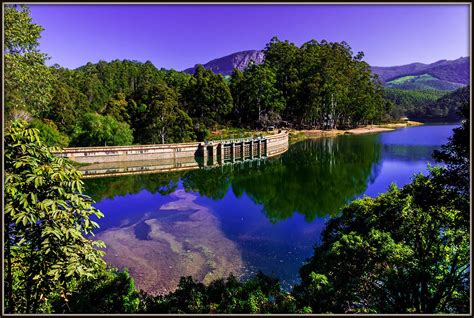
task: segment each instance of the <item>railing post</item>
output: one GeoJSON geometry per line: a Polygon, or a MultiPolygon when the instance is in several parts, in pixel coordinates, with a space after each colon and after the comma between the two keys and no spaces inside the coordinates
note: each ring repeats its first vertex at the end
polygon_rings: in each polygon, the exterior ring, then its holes
{"type": "Polygon", "coordinates": [[[250,142],[250,159],[253,159],[253,138],[250,142]]]}
{"type": "Polygon", "coordinates": [[[216,164],[217,162],[217,144],[214,144],[213,142],[212,147],[212,165],[216,164]]]}
{"type": "Polygon", "coordinates": [[[222,165],[224,162],[224,145],[221,141],[220,146],[220,164],[222,165]]]}
{"type": "Polygon", "coordinates": [[[235,162],[235,143],[236,142],[232,141],[231,146],[232,151],[231,156],[231,158],[232,162],[235,162]]]}

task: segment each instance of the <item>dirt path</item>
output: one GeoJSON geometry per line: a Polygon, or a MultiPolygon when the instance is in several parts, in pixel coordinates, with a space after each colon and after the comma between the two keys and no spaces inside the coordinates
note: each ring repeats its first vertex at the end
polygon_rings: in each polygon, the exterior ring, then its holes
{"type": "Polygon", "coordinates": [[[346,130],[332,129],[334,130],[321,130],[317,129],[311,130],[290,130],[289,134],[291,139],[295,140],[299,140],[305,138],[313,138],[333,136],[348,134],[357,135],[371,133],[376,133],[388,131],[392,131],[396,129],[405,127],[423,125],[422,123],[410,121],[405,123],[397,123],[378,125],[374,125],[346,130]]]}

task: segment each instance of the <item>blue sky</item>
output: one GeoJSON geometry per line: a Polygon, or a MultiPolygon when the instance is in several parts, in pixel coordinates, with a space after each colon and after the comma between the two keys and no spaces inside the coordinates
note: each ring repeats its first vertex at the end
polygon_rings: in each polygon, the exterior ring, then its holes
{"type": "Polygon", "coordinates": [[[34,22],[44,27],[40,44],[41,51],[51,56],[48,64],[57,63],[64,67],[73,68],[101,60],[126,59],[142,61],[150,60],[155,66],[180,70],[239,51],[251,49],[262,49],[274,35],[299,45],[310,40],[347,41],[355,53],[362,50],[365,54],[365,61],[374,66],[385,66],[400,65],[415,62],[430,63],[442,59],[453,59],[469,55],[470,48],[469,5],[397,5],[196,5],[131,5],[127,4],[119,5],[58,5],[30,5],[34,22]]]}

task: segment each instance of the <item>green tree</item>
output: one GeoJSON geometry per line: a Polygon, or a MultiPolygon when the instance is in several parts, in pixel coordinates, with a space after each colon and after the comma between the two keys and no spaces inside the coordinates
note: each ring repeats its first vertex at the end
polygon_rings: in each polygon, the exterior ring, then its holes
{"type": "Polygon", "coordinates": [[[178,98],[176,91],[170,88],[165,84],[158,84],[152,88],[149,94],[149,99],[142,112],[139,131],[142,141],[154,143],[176,142],[187,141],[191,139],[193,135],[192,130],[192,119],[179,107],[178,98]]]}
{"type": "Polygon", "coordinates": [[[139,300],[139,294],[136,289],[133,279],[130,275],[127,270],[120,272],[115,269],[102,271],[96,276],[92,278],[85,277],[78,282],[77,287],[71,294],[67,305],[62,302],[57,302],[53,304],[56,313],[96,313],[100,314],[133,313],[138,312],[139,300]]]}
{"type": "Polygon", "coordinates": [[[73,134],[71,143],[75,146],[97,146],[130,145],[133,141],[133,132],[127,123],[118,121],[113,117],[109,115],[105,116],[95,113],[86,113],[83,118],[76,128],[73,134]]]}
{"type": "Polygon", "coordinates": [[[7,124],[14,118],[18,117],[21,112],[29,113],[34,116],[40,116],[48,111],[48,107],[51,100],[52,82],[52,76],[49,68],[44,63],[47,58],[46,54],[40,53],[38,49],[40,34],[43,29],[39,25],[32,23],[30,12],[27,6],[5,5],[4,10],[4,78],[5,102],[5,109],[7,124]]]}
{"type": "Polygon", "coordinates": [[[287,293],[281,291],[280,285],[277,279],[259,273],[245,282],[241,282],[231,274],[227,279],[222,279],[216,280],[207,286],[201,283],[196,282],[190,277],[182,277],[176,291],[167,295],[154,297],[146,294],[142,294],[140,309],[140,313],[182,313],[199,314],[220,313],[225,314],[236,313],[240,314],[245,313],[276,313],[280,312],[293,313],[302,313],[302,311],[297,309],[295,300],[287,293]]]}
{"type": "MultiPolygon", "coordinates": [[[[270,68],[263,65],[259,65],[253,64],[244,71],[243,77],[237,85],[238,78],[234,79],[232,85],[234,94],[233,99],[236,100],[235,107],[245,122],[252,124],[258,123],[260,126],[264,122],[264,118],[268,118],[271,114],[278,114],[285,108],[285,101],[281,92],[276,87],[276,78],[275,74],[270,68]]],[[[233,73],[236,77],[240,76],[239,72],[233,73]]]]}
{"type": "Polygon", "coordinates": [[[33,119],[30,124],[31,128],[35,128],[38,130],[41,137],[45,144],[49,146],[67,147],[69,143],[69,139],[66,135],[59,132],[57,126],[53,121],[46,119],[45,120],[33,119]]]}
{"type": "Polygon", "coordinates": [[[469,194],[469,176],[470,154],[470,105],[466,102],[462,107],[460,112],[463,117],[461,126],[453,130],[453,135],[447,144],[442,146],[441,150],[434,151],[434,157],[440,162],[444,162],[447,166],[446,171],[450,173],[451,177],[447,181],[448,184],[455,185],[461,194],[468,196],[469,194]]]}
{"type": "Polygon", "coordinates": [[[453,130],[454,132],[448,143],[442,146],[440,150],[435,150],[433,156],[437,161],[446,164],[439,176],[439,181],[447,187],[451,189],[460,196],[460,207],[464,212],[463,219],[466,225],[469,225],[470,185],[470,111],[470,105],[467,101],[460,110],[460,114],[463,118],[461,126],[453,130]]]}
{"type": "Polygon", "coordinates": [[[231,112],[233,103],[229,87],[221,74],[215,74],[210,70],[206,70],[202,65],[198,65],[194,75],[189,84],[184,94],[183,100],[185,109],[195,123],[199,124],[203,123],[206,127],[210,127],[217,123],[222,123],[225,117],[231,112]]]}
{"type": "Polygon", "coordinates": [[[127,114],[127,109],[128,103],[125,94],[122,92],[118,92],[114,97],[110,98],[105,107],[103,114],[112,116],[113,117],[120,122],[125,121],[129,123],[130,122],[130,118],[128,112],[127,114]]]}
{"type": "MultiPolygon", "coordinates": [[[[281,41],[277,38],[273,38],[267,45],[264,51],[265,55],[265,61],[263,65],[272,69],[276,77],[275,87],[282,93],[286,106],[282,114],[283,119],[299,127],[333,129],[339,126],[355,126],[379,121],[386,110],[381,89],[381,84],[371,72],[368,64],[362,61],[363,55],[361,51],[355,56],[347,42],[328,42],[324,40],[320,42],[313,40],[303,44],[300,48],[287,41],[281,41]]],[[[245,91],[245,85],[241,90],[245,91]]]]}
{"type": "Polygon", "coordinates": [[[288,41],[280,41],[277,37],[273,37],[264,49],[265,59],[265,64],[272,68],[276,75],[277,82],[276,85],[277,89],[282,92],[284,99],[285,97],[286,107],[284,111],[284,118],[293,122],[297,115],[297,110],[300,108],[299,103],[300,101],[298,97],[301,83],[298,64],[300,51],[298,47],[288,41]]]}
{"type": "Polygon", "coordinates": [[[52,154],[49,148],[43,145],[36,129],[28,129],[25,122],[14,121],[5,134],[5,185],[4,228],[5,308],[7,313],[30,313],[47,312],[50,308],[50,298],[60,297],[66,302],[76,280],[82,277],[93,277],[105,264],[102,259],[104,253],[97,248],[106,246],[100,241],[94,241],[85,237],[99,226],[90,217],[101,217],[102,213],[94,208],[90,198],[82,194],[83,184],[80,179],[81,175],[67,159],[57,157],[52,154]]]}
{"type": "Polygon", "coordinates": [[[81,78],[81,73],[65,69],[56,65],[52,67],[52,71],[55,78],[52,95],[52,99],[50,103],[49,112],[43,116],[54,121],[58,128],[58,130],[69,135],[71,134],[75,126],[85,113],[90,112],[90,104],[86,95],[79,90],[76,86],[76,84],[81,78]]]}
{"type": "Polygon", "coordinates": [[[442,171],[435,167],[431,172],[432,176],[417,175],[411,183],[399,190],[394,184],[387,192],[374,199],[369,197],[355,201],[343,210],[341,216],[330,220],[322,235],[322,244],[315,248],[314,256],[300,270],[302,282],[294,291],[295,297],[304,305],[312,307],[314,312],[348,313],[353,312],[386,313],[462,313],[469,311],[469,230],[461,220],[463,213],[454,202],[453,193],[435,179],[442,171]]]}

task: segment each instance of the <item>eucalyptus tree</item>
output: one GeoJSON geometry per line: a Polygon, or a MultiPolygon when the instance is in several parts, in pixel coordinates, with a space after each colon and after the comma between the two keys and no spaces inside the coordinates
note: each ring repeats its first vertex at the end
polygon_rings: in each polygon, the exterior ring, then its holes
{"type": "Polygon", "coordinates": [[[191,79],[187,88],[183,94],[183,103],[186,111],[196,124],[203,123],[206,127],[210,127],[218,123],[222,123],[224,118],[232,111],[232,96],[229,88],[222,75],[213,73],[212,70],[206,70],[202,65],[198,65],[192,78],[191,79]]]}
{"type": "MultiPolygon", "coordinates": [[[[240,81],[238,89],[235,86],[238,79],[232,80],[234,94],[236,100],[235,107],[239,110],[239,114],[246,123],[262,125],[265,117],[268,117],[269,114],[278,114],[285,108],[285,101],[281,92],[276,87],[276,76],[273,70],[267,66],[253,64],[244,71],[243,77],[240,81]]],[[[239,76],[239,73],[235,73],[234,76],[239,76]]]]}
{"type": "Polygon", "coordinates": [[[299,69],[298,65],[300,52],[298,47],[294,44],[287,41],[280,41],[277,37],[273,37],[264,49],[265,59],[265,64],[272,68],[276,75],[276,87],[282,92],[286,105],[284,112],[284,117],[293,120],[296,116],[294,110],[299,108],[298,105],[300,101],[298,95],[299,95],[301,80],[299,73],[299,69]]]}
{"type": "Polygon", "coordinates": [[[159,143],[189,141],[193,136],[193,132],[192,121],[185,111],[180,108],[177,92],[163,83],[154,86],[149,92],[149,99],[144,101],[140,123],[142,128],[137,128],[142,142],[153,143],[159,143]]]}

